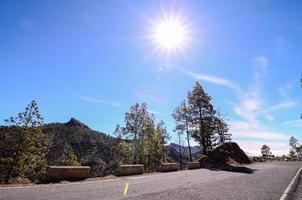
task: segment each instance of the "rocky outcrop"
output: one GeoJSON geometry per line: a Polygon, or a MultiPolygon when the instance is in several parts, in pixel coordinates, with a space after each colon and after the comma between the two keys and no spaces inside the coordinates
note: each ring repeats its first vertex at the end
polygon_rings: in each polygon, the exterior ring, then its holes
{"type": "Polygon", "coordinates": [[[209,152],[207,156],[202,157],[199,161],[201,167],[211,169],[217,169],[229,171],[248,173],[252,173],[253,172],[251,169],[241,166],[243,164],[250,164],[251,162],[247,155],[244,152],[238,145],[237,143],[231,142],[230,143],[226,143],[209,152]]]}
{"type": "Polygon", "coordinates": [[[219,162],[226,163],[227,163],[231,160],[236,162],[240,164],[250,164],[251,162],[250,160],[243,150],[239,147],[237,143],[233,142],[228,142],[230,143],[225,143],[225,144],[218,147],[212,151],[209,152],[208,156],[213,159],[219,162]]]}

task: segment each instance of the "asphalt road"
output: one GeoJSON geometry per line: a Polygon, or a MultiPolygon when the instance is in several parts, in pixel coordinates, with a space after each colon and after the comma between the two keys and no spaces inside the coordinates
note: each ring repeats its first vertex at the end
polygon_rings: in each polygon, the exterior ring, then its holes
{"type": "Polygon", "coordinates": [[[263,163],[258,163],[248,166],[255,170],[253,174],[244,173],[221,171],[214,171],[203,169],[165,173],[117,178],[90,182],[89,181],[66,184],[58,184],[34,186],[30,187],[6,188],[0,188],[0,199],[16,200],[23,199],[33,200],[42,199],[52,199],[61,200],[65,199],[76,200],[89,200],[142,199],[146,200],[150,199],[170,199],[175,200],[180,199],[229,200],[278,200],[298,169],[302,166],[302,162],[267,162],[263,163]],[[126,183],[129,185],[128,193],[125,197],[123,194],[126,183]]]}

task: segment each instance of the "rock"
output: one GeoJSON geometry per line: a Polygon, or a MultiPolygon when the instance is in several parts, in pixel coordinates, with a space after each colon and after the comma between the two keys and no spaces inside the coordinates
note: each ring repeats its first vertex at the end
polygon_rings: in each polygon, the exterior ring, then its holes
{"type": "Polygon", "coordinates": [[[234,170],[234,167],[236,167],[242,164],[250,164],[251,162],[247,155],[244,152],[237,144],[233,142],[229,142],[222,145],[213,150],[208,153],[208,156],[205,156],[199,160],[201,168],[202,167],[212,169],[224,169],[232,171],[234,170]]]}
{"type": "Polygon", "coordinates": [[[71,118],[66,124],[67,126],[76,128],[89,129],[89,127],[82,123],[78,120],[74,118],[71,118]]]}
{"type": "Polygon", "coordinates": [[[250,164],[251,162],[247,155],[244,152],[238,145],[237,143],[233,142],[228,142],[230,143],[226,143],[209,152],[208,156],[217,161],[224,163],[226,163],[231,159],[240,164],[250,164]]]}

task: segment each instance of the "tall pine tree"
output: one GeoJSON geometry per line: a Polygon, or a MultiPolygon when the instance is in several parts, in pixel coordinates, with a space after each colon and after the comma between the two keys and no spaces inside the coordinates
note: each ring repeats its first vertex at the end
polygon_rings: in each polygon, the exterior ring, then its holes
{"type": "Polygon", "coordinates": [[[191,120],[190,110],[185,100],[183,101],[182,101],[180,105],[176,108],[172,114],[172,116],[174,119],[176,123],[175,131],[176,130],[178,131],[176,132],[183,134],[185,131],[186,133],[188,146],[189,152],[189,161],[191,162],[193,161],[192,156],[190,143],[191,133],[192,129],[191,131],[192,118],[191,120]]]}
{"type": "Polygon", "coordinates": [[[159,166],[160,162],[164,161],[164,146],[169,138],[164,122],[161,121],[160,123],[156,125],[154,115],[148,112],[147,106],[145,103],[141,104],[137,103],[130,108],[130,112],[125,113],[125,127],[120,127],[118,124],[115,133],[120,137],[120,145],[122,153],[122,155],[127,156],[123,160],[130,163],[135,164],[144,164],[145,168],[147,172],[155,171],[159,166]],[[127,142],[122,138],[124,137],[129,141],[127,142]]]}
{"type": "Polygon", "coordinates": [[[221,113],[220,109],[217,109],[216,117],[214,118],[215,126],[215,131],[217,135],[217,139],[218,141],[217,145],[222,145],[226,142],[231,140],[231,134],[228,132],[229,128],[227,124],[224,119],[224,117],[221,113]]]}
{"type": "Polygon", "coordinates": [[[167,129],[164,122],[162,121],[161,121],[157,124],[156,129],[156,131],[159,138],[160,145],[162,150],[162,161],[165,162],[166,162],[165,155],[165,143],[166,145],[169,139],[170,139],[169,135],[167,131],[167,129]]]}
{"type": "Polygon", "coordinates": [[[40,128],[43,124],[43,119],[41,116],[36,102],[32,101],[25,109],[25,112],[19,113],[17,117],[12,117],[6,120],[9,126],[6,131],[0,133],[1,137],[1,141],[5,141],[0,143],[0,158],[0,163],[1,173],[0,175],[1,181],[6,183],[13,182],[18,178],[30,180],[32,182],[36,182],[40,180],[43,175],[45,171],[46,160],[45,156],[48,144],[48,139],[46,135],[42,132],[40,128]]]}
{"type": "Polygon", "coordinates": [[[208,152],[211,148],[211,138],[214,130],[212,120],[216,112],[213,108],[213,106],[211,103],[211,98],[203,89],[201,85],[197,82],[196,81],[195,85],[192,90],[188,92],[188,101],[191,119],[192,119],[192,127],[194,131],[192,137],[199,142],[202,147],[202,150],[203,154],[207,154],[208,152]]]}

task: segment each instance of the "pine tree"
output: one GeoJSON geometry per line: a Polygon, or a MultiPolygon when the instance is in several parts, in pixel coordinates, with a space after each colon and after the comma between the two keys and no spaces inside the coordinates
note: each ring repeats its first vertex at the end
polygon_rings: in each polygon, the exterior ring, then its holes
{"type": "Polygon", "coordinates": [[[142,153],[143,153],[141,157],[142,162],[145,166],[145,168],[147,172],[151,172],[157,169],[160,163],[162,158],[161,141],[160,133],[156,131],[155,122],[153,117],[151,117],[147,119],[143,132],[144,138],[142,146],[142,153]]]}
{"type": "Polygon", "coordinates": [[[223,145],[226,141],[230,141],[231,139],[231,135],[228,131],[229,129],[227,124],[224,119],[223,115],[221,113],[220,109],[216,109],[218,110],[215,119],[214,117],[215,125],[215,132],[217,133],[218,137],[218,145],[223,145]]]}
{"type": "MultiPolygon", "coordinates": [[[[215,133],[216,126],[215,121],[215,116],[208,116],[203,118],[204,132],[206,133],[205,136],[205,141],[206,145],[205,147],[207,152],[212,150],[213,148],[217,146],[217,137],[215,133]]],[[[194,135],[196,138],[196,135],[199,136],[198,132],[196,131],[194,135]]]]}
{"type": "Polygon", "coordinates": [[[146,128],[146,124],[147,120],[151,117],[150,113],[148,112],[147,105],[144,103],[141,105],[137,103],[135,105],[131,106],[130,111],[125,114],[125,121],[126,125],[123,129],[123,133],[127,138],[131,138],[134,142],[133,163],[140,163],[138,162],[143,160],[140,158],[139,160],[139,153],[141,158],[143,148],[142,144],[144,143],[144,136],[143,129],[146,128]]]}
{"type": "Polygon", "coordinates": [[[179,154],[179,158],[180,166],[181,170],[183,170],[182,155],[181,140],[181,136],[182,132],[178,130],[179,131],[175,130],[173,130],[177,132],[178,136],[178,140],[179,154]]]}
{"type": "Polygon", "coordinates": [[[296,139],[296,138],[292,136],[289,140],[289,146],[290,146],[292,150],[296,151],[296,148],[299,146],[298,139],[296,139]]]}
{"type": "Polygon", "coordinates": [[[296,138],[292,136],[289,140],[289,146],[291,147],[290,151],[291,151],[290,155],[296,156],[298,154],[299,146],[300,146],[298,142],[298,138],[297,140],[296,138]]]}
{"type": "Polygon", "coordinates": [[[156,125],[154,115],[148,112],[147,105],[144,103],[140,105],[138,103],[130,108],[130,112],[126,113],[125,118],[126,127],[121,127],[118,125],[116,129],[115,134],[119,136],[121,150],[123,155],[127,157],[123,159],[124,161],[135,164],[144,164],[146,172],[150,172],[156,170],[161,162],[165,159],[163,158],[164,150],[164,146],[169,138],[164,122],[161,121],[158,125],[156,125]],[[122,138],[125,137],[125,139],[122,138]]]}
{"type": "Polygon", "coordinates": [[[175,130],[179,131],[177,132],[182,134],[185,132],[186,132],[187,138],[188,147],[189,151],[189,161],[191,162],[193,161],[191,151],[190,141],[191,133],[191,129],[190,131],[192,121],[189,108],[185,100],[183,101],[182,101],[180,105],[176,108],[172,114],[172,116],[174,119],[176,123],[176,125],[175,130]]]}
{"type": "Polygon", "coordinates": [[[190,110],[190,114],[192,121],[192,127],[194,131],[193,132],[192,137],[194,137],[196,141],[198,141],[202,147],[202,150],[203,154],[207,154],[208,150],[211,149],[211,137],[213,133],[213,126],[212,119],[215,114],[216,111],[213,109],[213,105],[211,103],[211,98],[203,89],[201,85],[197,82],[196,83],[192,90],[188,92],[188,102],[190,110]]]}
{"type": "Polygon", "coordinates": [[[261,147],[261,153],[264,158],[267,158],[271,156],[272,154],[270,150],[270,147],[265,144],[261,147]]]}
{"type": "Polygon", "coordinates": [[[5,183],[8,183],[19,177],[24,179],[28,179],[33,182],[39,181],[45,172],[46,159],[45,158],[48,142],[47,136],[42,132],[40,128],[43,124],[43,119],[41,116],[36,102],[32,101],[25,109],[24,113],[19,113],[17,117],[12,117],[6,120],[5,120],[9,125],[6,131],[1,133],[1,138],[4,138],[5,143],[5,147],[1,141],[0,146],[1,152],[0,165],[2,169],[5,164],[4,170],[0,173],[4,173],[0,177],[1,177],[1,181],[5,181],[5,183]]]}
{"type": "Polygon", "coordinates": [[[157,137],[159,138],[160,144],[162,151],[162,161],[165,162],[166,162],[165,155],[165,143],[166,145],[169,139],[170,139],[169,135],[167,131],[167,129],[164,122],[162,121],[161,121],[157,124],[156,129],[157,137]]]}
{"type": "Polygon", "coordinates": [[[146,172],[151,172],[152,158],[154,152],[152,152],[153,148],[153,145],[154,141],[152,140],[155,133],[155,124],[153,118],[149,117],[145,120],[144,124],[140,137],[140,144],[139,159],[141,164],[144,164],[146,172]]]}
{"type": "Polygon", "coordinates": [[[73,150],[69,145],[66,145],[65,151],[64,154],[65,155],[63,163],[66,166],[78,166],[82,165],[78,162],[78,159],[73,150]]]}

